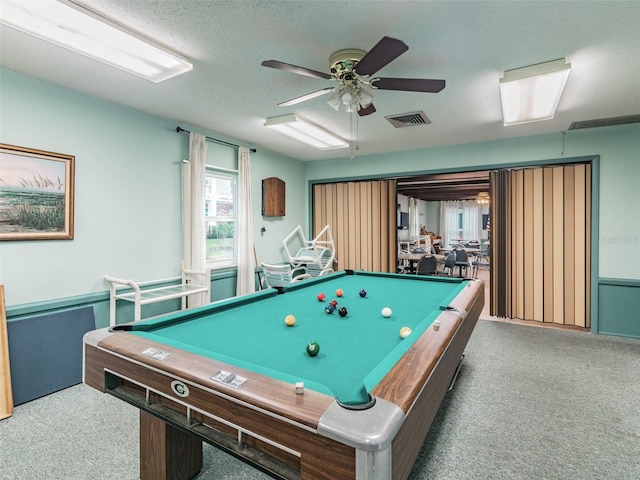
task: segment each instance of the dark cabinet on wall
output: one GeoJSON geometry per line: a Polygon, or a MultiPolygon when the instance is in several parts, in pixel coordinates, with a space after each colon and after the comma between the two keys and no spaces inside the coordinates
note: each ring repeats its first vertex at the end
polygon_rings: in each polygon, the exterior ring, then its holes
{"type": "Polygon", "coordinates": [[[280,216],[285,216],[285,182],[277,177],[270,177],[262,180],[262,215],[267,217],[280,216]]]}

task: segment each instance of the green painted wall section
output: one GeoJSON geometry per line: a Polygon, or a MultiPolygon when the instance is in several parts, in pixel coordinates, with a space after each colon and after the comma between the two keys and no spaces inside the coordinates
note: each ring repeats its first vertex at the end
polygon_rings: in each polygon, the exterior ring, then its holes
{"type": "Polygon", "coordinates": [[[415,151],[341,159],[305,163],[305,178],[308,183],[320,181],[342,179],[374,178],[415,173],[432,173],[504,167],[580,157],[600,156],[598,187],[599,204],[593,213],[599,221],[598,239],[599,249],[595,252],[600,276],[627,279],[640,279],[640,255],[625,255],[625,261],[619,261],[621,248],[637,252],[640,245],[640,214],[638,208],[640,204],[640,124],[636,124],[580,130],[554,134],[434,148],[415,151]]]}
{"type": "MultiPolygon", "coordinates": [[[[107,288],[101,277],[106,273],[139,281],[177,277],[182,254],[180,161],[188,156],[188,135],[175,133],[178,126],[234,143],[238,141],[171,119],[159,118],[5,70],[0,70],[0,142],[74,155],[76,159],[75,204],[75,240],[67,241],[0,242],[0,283],[5,285],[9,316],[58,308],[56,304],[94,304],[98,326],[105,326],[109,308],[104,305],[107,288]]],[[[385,177],[415,173],[463,171],[491,167],[499,168],[582,157],[599,157],[596,179],[594,222],[597,228],[593,285],[599,315],[604,324],[594,321],[600,331],[638,336],[636,324],[614,326],[610,320],[619,309],[615,295],[626,302],[627,294],[610,293],[629,287],[596,286],[600,277],[624,280],[640,280],[640,255],[628,255],[620,262],[621,251],[638,251],[640,237],[640,123],[471,144],[429,148],[416,151],[309,162],[303,162],[260,149],[251,156],[255,250],[259,262],[279,263],[285,260],[281,240],[299,224],[308,232],[310,217],[310,183],[320,181],[385,177]],[[276,176],[286,181],[286,213],[285,217],[261,218],[261,179],[276,176]]],[[[209,144],[208,164],[228,168],[238,168],[235,149],[209,144]]],[[[235,279],[232,273],[215,287],[214,299],[233,295],[235,279]]]]}
{"type": "Polygon", "coordinates": [[[598,329],[598,333],[636,337],[640,338],[640,296],[640,281],[621,281],[617,279],[600,279],[598,286],[599,307],[598,318],[599,316],[598,329]]]}
{"type": "MultiPolygon", "coordinates": [[[[105,292],[108,287],[101,278],[106,274],[141,281],[170,278],[179,276],[182,253],[181,212],[181,161],[188,157],[188,135],[176,133],[176,126],[234,143],[238,141],[171,119],[163,119],[5,70],[0,70],[0,142],[9,144],[75,155],[75,238],[70,241],[16,241],[0,243],[0,283],[5,284],[7,307],[43,303],[105,292]]],[[[297,225],[306,220],[304,166],[300,161],[259,149],[251,155],[254,232],[256,251],[259,261],[279,262],[284,260],[280,243],[297,225]],[[261,220],[261,179],[276,175],[287,182],[286,217],[261,220]]],[[[207,164],[237,169],[237,150],[209,142],[207,164]]]]}

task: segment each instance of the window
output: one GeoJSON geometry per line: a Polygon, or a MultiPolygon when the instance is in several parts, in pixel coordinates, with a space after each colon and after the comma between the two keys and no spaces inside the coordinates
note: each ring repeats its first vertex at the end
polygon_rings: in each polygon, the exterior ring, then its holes
{"type": "Polygon", "coordinates": [[[237,243],[235,234],[236,228],[237,175],[233,173],[222,172],[208,168],[205,175],[205,211],[206,233],[206,258],[207,266],[213,269],[237,265],[237,243]]]}

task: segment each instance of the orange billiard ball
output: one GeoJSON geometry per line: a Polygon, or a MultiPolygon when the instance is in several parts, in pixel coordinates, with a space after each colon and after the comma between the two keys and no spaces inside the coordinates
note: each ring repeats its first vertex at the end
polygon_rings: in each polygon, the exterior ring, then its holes
{"type": "Polygon", "coordinates": [[[287,315],[285,318],[284,323],[288,326],[290,327],[294,325],[296,321],[296,319],[294,315],[287,315]]]}
{"type": "Polygon", "coordinates": [[[341,297],[342,297],[344,292],[343,291],[342,289],[337,289],[335,293],[336,293],[336,296],[341,297]]]}

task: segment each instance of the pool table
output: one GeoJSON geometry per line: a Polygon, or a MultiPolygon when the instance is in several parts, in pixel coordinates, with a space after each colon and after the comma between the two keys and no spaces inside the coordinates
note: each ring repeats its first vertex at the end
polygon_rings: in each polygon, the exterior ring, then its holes
{"type": "Polygon", "coordinates": [[[459,365],[465,347],[484,304],[484,285],[481,281],[348,270],[292,284],[281,289],[269,289],[176,313],[87,333],[84,340],[84,382],[140,408],[140,471],[142,479],[191,478],[202,469],[202,440],[211,443],[277,478],[328,479],[406,479],[447,389],[459,365]],[[312,357],[305,348],[312,340],[320,345],[319,353],[312,357]],[[338,301],[337,310],[328,314],[326,308],[331,299],[338,301]],[[294,326],[284,324],[286,315],[296,316],[294,326]],[[402,338],[400,328],[409,327],[412,333],[402,338]],[[382,316],[383,307],[391,308],[391,317],[382,316]],[[341,307],[348,309],[345,316],[338,315],[341,307]],[[327,298],[318,301],[320,292],[327,298]]]}

